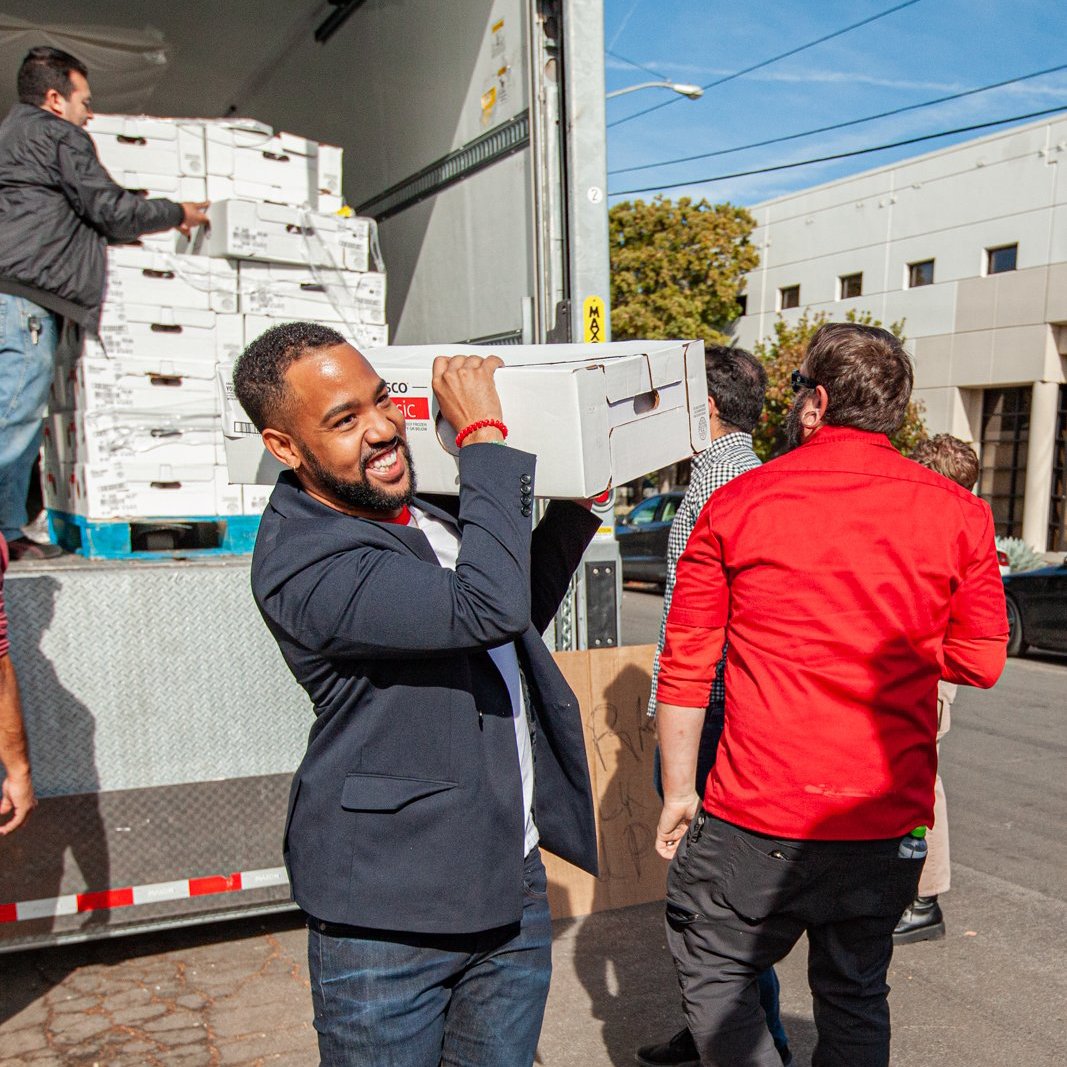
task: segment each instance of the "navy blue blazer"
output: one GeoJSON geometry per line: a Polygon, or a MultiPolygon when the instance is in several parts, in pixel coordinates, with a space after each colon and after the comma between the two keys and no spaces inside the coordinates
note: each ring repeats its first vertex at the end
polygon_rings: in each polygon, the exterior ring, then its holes
{"type": "Polygon", "coordinates": [[[261,523],[252,563],[252,593],[291,670],[313,700],[315,716],[306,753],[293,780],[285,836],[285,856],[295,900],[308,914],[330,922],[405,932],[458,933],[489,929],[518,921],[522,914],[523,803],[508,689],[486,649],[514,640],[531,699],[535,779],[534,816],[544,847],[592,874],[597,871],[597,844],[580,708],[541,638],[599,521],[578,505],[557,501],[532,532],[527,504],[535,457],[488,443],[462,448],[457,523],[463,537],[455,572],[441,566],[424,534],[415,528],[347,516],[309,497],[290,472],[282,473],[261,523]]]}

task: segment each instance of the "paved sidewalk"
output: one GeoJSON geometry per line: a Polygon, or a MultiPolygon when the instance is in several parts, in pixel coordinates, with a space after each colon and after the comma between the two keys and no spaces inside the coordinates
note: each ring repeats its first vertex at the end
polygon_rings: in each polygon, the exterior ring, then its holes
{"type": "MultiPolygon", "coordinates": [[[[0,1064],[33,1067],[200,1067],[204,1065],[311,1067],[317,1063],[302,930],[290,914],[0,958],[0,1064]]],[[[1067,904],[957,864],[956,887],[945,901],[950,936],[944,941],[899,949],[891,972],[895,1064],[910,1067],[1061,1067],[1067,1060],[1067,987],[1061,962],[1067,950],[1067,904]]],[[[545,1067],[620,1067],[631,1064],[635,1045],[671,1033],[680,1020],[673,975],[662,934],[662,906],[653,904],[557,923],[554,979],[538,1060],[545,1067]]],[[[801,1067],[809,1064],[814,1035],[802,944],[781,966],[784,1017],[801,1067]]]]}
{"type": "MultiPolygon", "coordinates": [[[[1062,874],[1067,867],[1067,805],[1063,769],[1067,746],[1063,699],[1067,662],[1060,656],[1012,661],[1002,681],[992,693],[962,692],[943,754],[953,826],[953,890],[942,899],[949,931],[945,941],[901,947],[890,970],[894,1067],[1063,1067],[1067,1060],[1067,901],[1062,874]]],[[[0,957],[0,1066],[7,1067],[212,1067],[216,1065],[311,1067],[317,1063],[305,958],[305,935],[293,913],[0,957]]],[[[662,905],[652,904],[556,923],[554,979],[538,1058],[543,1067],[630,1067],[636,1045],[671,1034],[680,1020],[675,983],[663,936],[662,905]]],[[[783,1014],[800,1067],[809,1067],[814,1035],[803,944],[780,966],[783,1014]]]]}

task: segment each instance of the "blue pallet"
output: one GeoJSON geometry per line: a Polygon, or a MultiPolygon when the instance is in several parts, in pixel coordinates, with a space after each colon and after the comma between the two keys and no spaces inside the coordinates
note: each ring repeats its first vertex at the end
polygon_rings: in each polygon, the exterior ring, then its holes
{"type": "Polygon", "coordinates": [[[90,520],[84,517],[50,509],[48,513],[49,528],[52,540],[67,551],[92,559],[158,559],[191,558],[250,554],[254,547],[261,515],[168,517],[142,517],[124,520],[90,520]],[[157,526],[171,526],[188,523],[209,523],[215,525],[219,543],[217,548],[181,548],[165,550],[142,550],[133,548],[134,532],[139,528],[157,526]]]}

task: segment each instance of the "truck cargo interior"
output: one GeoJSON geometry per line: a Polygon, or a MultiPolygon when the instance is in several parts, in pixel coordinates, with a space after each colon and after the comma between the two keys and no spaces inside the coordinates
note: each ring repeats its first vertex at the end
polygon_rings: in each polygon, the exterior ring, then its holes
{"type": "MultiPolygon", "coordinates": [[[[71,51],[88,63],[96,112],[201,117],[246,117],[344,149],[343,194],[357,213],[377,217],[389,280],[388,315],[396,344],[448,341],[544,341],[559,323],[566,341],[582,339],[557,305],[575,290],[576,272],[593,271],[606,283],[606,215],[589,190],[603,188],[603,84],[601,38],[593,49],[579,47],[585,33],[600,30],[600,5],[586,0],[472,0],[445,4],[429,0],[367,0],[351,2],[241,0],[171,3],[112,0],[87,7],[72,0],[10,0],[0,21],[0,55],[12,72],[29,46],[45,43],[71,51]],[[567,60],[566,83],[576,109],[568,118],[560,78],[567,60]],[[563,56],[565,36],[575,56],[563,56]]],[[[0,105],[6,109],[14,99],[13,77],[0,88],[0,105]]]]}

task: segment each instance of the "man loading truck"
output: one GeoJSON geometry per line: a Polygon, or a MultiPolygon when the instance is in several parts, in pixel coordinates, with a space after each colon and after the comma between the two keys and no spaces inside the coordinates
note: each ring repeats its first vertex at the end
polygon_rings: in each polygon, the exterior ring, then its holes
{"type": "Polygon", "coordinates": [[[145,234],[177,227],[184,233],[205,222],[207,204],[144,198],[114,183],[99,161],[94,144],[82,127],[93,116],[87,67],[72,55],[54,48],[40,47],[29,50],[17,74],[18,101],[0,125],[0,532],[7,540],[12,560],[48,558],[60,554],[58,546],[38,544],[24,536],[27,488],[42,438],[44,417],[63,318],[92,333],[97,329],[105,288],[107,243],[130,242],[145,234]]]}

